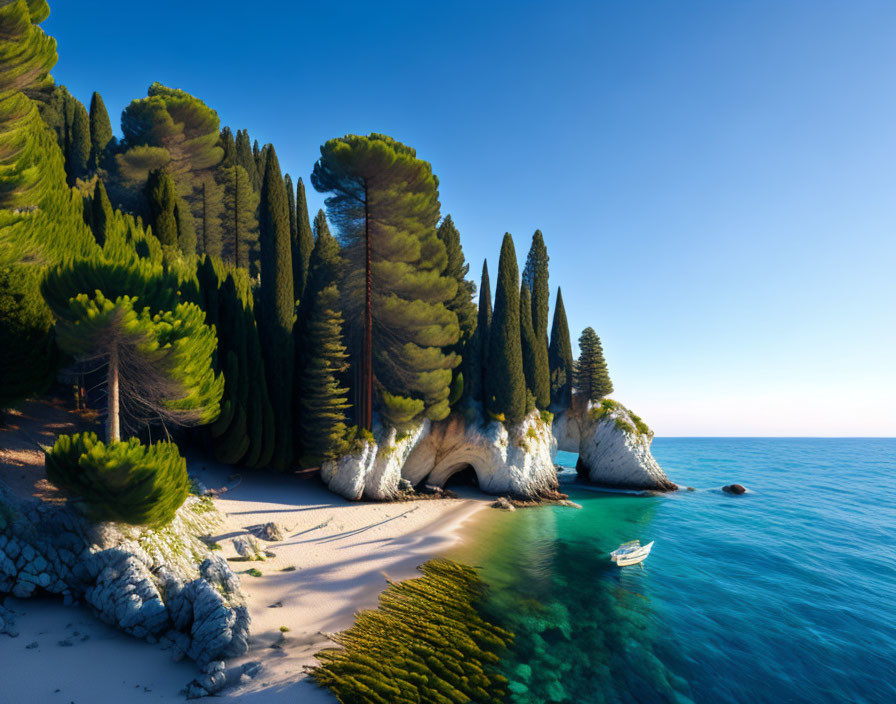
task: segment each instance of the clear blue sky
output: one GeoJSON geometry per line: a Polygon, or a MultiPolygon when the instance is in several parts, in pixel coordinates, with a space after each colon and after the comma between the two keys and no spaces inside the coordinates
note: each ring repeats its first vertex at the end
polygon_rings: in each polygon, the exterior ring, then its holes
{"type": "MultiPolygon", "coordinates": [[[[87,104],[93,89],[102,93],[113,120],[156,79],[204,98],[229,126],[276,145],[283,169],[306,180],[324,140],[347,133],[385,132],[415,147],[440,176],[443,213],[452,213],[476,278],[486,256],[494,275],[502,234],[511,231],[523,261],[533,230],[543,229],[551,258],[551,287],[562,286],[573,337],[590,324],[602,339],[619,400],[635,409],[661,435],[896,435],[896,5],[891,2],[758,1],[702,2],[253,3],[158,0],[152,3],[57,2],[44,28],[60,42],[55,77],[87,104]]],[[[323,198],[311,190],[310,206],[315,212],[323,198]]]]}

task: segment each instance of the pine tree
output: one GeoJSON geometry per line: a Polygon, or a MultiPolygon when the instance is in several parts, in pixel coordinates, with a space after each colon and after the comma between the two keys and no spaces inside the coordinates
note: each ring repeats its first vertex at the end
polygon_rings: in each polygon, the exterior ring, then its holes
{"type": "Polygon", "coordinates": [[[465,373],[465,393],[476,402],[483,402],[485,398],[485,380],[488,360],[489,344],[489,335],[492,317],[492,307],[491,292],[487,261],[484,260],[479,291],[479,300],[476,327],[464,351],[465,373]]]}
{"type": "MultiPolygon", "coordinates": [[[[446,307],[457,315],[460,334],[458,342],[445,350],[460,357],[469,342],[476,326],[477,311],[476,306],[472,299],[476,290],[475,283],[466,279],[470,266],[466,263],[460,240],[460,235],[449,214],[442,221],[437,231],[438,236],[446,248],[447,264],[444,274],[453,278],[457,283],[457,291],[454,297],[446,303],[446,307]]],[[[462,373],[462,364],[454,369],[452,381],[452,391],[449,399],[452,406],[461,399],[466,380],[462,373]]]]}
{"type": "Polygon", "coordinates": [[[97,178],[93,195],[90,202],[89,216],[90,220],[89,224],[94,235],[96,242],[101,246],[105,243],[107,234],[113,218],[113,209],[102,180],[97,178]]]}
{"type": "Polygon", "coordinates": [[[320,209],[315,217],[313,227],[314,239],[320,237],[322,233],[326,233],[329,237],[330,232],[324,211],[320,209]]]}
{"type": "Polygon", "coordinates": [[[94,92],[91,99],[89,118],[89,126],[91,145],[89,161],[91,169],[95,170],[103,166],[106,160],[106,153],[113,139],[113,133],[109,116],[102,97],[98,92],[94,92]]]}
{"type": "Polygon", "coordinates": [[[520,323],[520,306],[519,295],[520,281],[515,250],[511,234],[505,233],[501,250],[495,298],[495,306],[489,333],[488,373],[486,377],[486,408],[492,417],[514,423],[521,421],[526,415],[526,386],[523,368],[520,323]]]}
{"type": "Polygon", "coordinates": [[[448,261],[444,246],[435,232],[439,218],[438,183],[429,163],[417,158],[414,150],[385,135],[373,134],[366,137],[350,135],[326,142],[312,173],[312,183],[318,191],[332,194],[325,200],[330,221],[334,224],[346,255],[347,271],[343,293],[346,318],[353,327],[351,337],[359,382],[358,422],[363,428],[371,428],[374,386],[383,420],[391,426],[405,426],[420,418],[443,419],[450,411],[449,399],[452,371],[460,361],[455,354],[445,354],[443,348],[456,344],[459,334],[456,315],[444,305],[456,295],[457,281],[442,274],[448,261]]]}
{"type": "Polygon", "coordinates": [[[89,118],[86,110],[81,102],[73,98],[73,110],[69,148],[67,156],[67,169],[70,185],[74,185],[76,180],[85,176],[88,168],[91,145],[91,140],[89,128],[89,118]]]}
{"type": "Polygon", "coordinates": [[[587,401],[598,402],[604,397],[612,393],[613,387],[609,375],[600,340],[593,328],[589,327],[582,332],[579,341],[580,355],[576,365],[575,382],[576,391],[587,401]]]}
{"type": "Polygon", "coordinates": [[[175,213],[177,198],[174,182],[168,173],[162,170],[154,170],[149,174],[145,188],[148,205],[149,217],[147,222],[152,229],[153,233],[162,245],[168,247],[178,247],[178,228],[175,213]]]}
{"type": "Polygon", "coordinates": [[[538,341],[535,335],[531,319],[532,307],[531,294],[524,281],[520,290],[520,320],[521,346],[524,374],[527,392],[527,412],[532,410],[528,403],[529,399],[535,400],[534,388],[537,382],[538,369],[537,368],[536,349],[538,345],[538,341]]]}
{"type": "Polygon", "coordinates": [[[137,256],[126,257],[121,253],[114,257],[75,258],[47,271],[40,289],[56,318],[56,337],[62,350],[80,360],[102,360],[107,366],[107,409],[106,432],[107,444],[120,441],[123,427],[133,433],[144,425],[159,420],[180,425],[199,425],[213,421],[218,415],[224,380],[212,372],[211,359],[217,344],[215,330],[206,325],[204,312],[195,303],[177,303],[177,278],[161,264],[137,256]]]}
{"type": "Polygon", "coordinates": [[[310,223],[305,188],[303,181],[300,177],[297,184],[296,203],[296,228],[292,242],[292,253],[294,288],[296,298],[301,302],[305,294],[307,283],[310,258],[315,243],[310,223]]]}
{"type": "Polygon", "coordinates": [[[292,462],[292,433],[293,351],[292,329],[294,320],[295,301],[293,283],[287,198],[284,183],[275,151],[271,147],[268,154],[261,194],[259,223],[261,279],[259,316],[262,347],[268,379],[268,387],[276,420],[276,430],[272,466],[279,470],[286,470],[292,462]]]}
{"type": "Polygon", "coordinates": [[[236,164],[220,173],[223,187],[222,229],[223,239],[223,255],[225,260],[231,262],[236,266],[248,269],[251,262],[256,259],[258,244],[258,222],[256,216],[260,196],[253,190],[247,171],[241,166],[236,164]]]}
{"type": "Polygon", "coordinates": [[[549,360],[551,384],[551,403],[562,410],[570,407],[572,402],[573,364],[572,349],[568,325],[560,287],[558,287],[551,332],[549,352],[549,360]]]}
{"type": "Polygon", "coordinates": [[[532,313],[532,323],[535,339],[533,350],[534,362],[534,377],[531,381],[531,390],[535,397],[537,406],[541,409],[547,409],[551,402],[550,371],[548,359],[548,318],[549,314],[548,255],[541,231],[535,230],[524,270],[523,283],[531,291],[532,313]]]}

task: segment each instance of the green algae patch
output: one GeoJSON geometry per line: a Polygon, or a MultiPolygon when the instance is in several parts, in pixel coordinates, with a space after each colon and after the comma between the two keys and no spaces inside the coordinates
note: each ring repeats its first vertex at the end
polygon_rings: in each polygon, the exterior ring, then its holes
{"type": "Polygon", "coordinates": [[[390,584],[380,597],[379,609],[361,612],[352,628],[329,637],[341,648],[327,648],[316,655],[320,665],[308,670],[318,684],[331,690],[341,703],[400,704],[407,702],[431,702],[435,704],[452,704],[472,701],[478,704],[497,704],[504,701],[509,681],[499,671],[501,655],[513,644],[513,634],[485,619],[478,609],[486,594],[486,585],[471,567],[438,558],[421,565],[422,577],[390,584]]]}

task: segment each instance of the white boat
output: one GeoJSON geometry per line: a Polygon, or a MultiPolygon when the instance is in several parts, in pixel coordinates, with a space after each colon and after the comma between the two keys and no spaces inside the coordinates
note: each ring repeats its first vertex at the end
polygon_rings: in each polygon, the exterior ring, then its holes
{"type": "Polygon", "coordinates": [[[623,566],[632,565],[640,563],[648,557],[655,541],[652,541],[642,547],[639,540],[635,540],[623,544],[614,551],[610,553],[611,560],[619,566],[623,566]]]}

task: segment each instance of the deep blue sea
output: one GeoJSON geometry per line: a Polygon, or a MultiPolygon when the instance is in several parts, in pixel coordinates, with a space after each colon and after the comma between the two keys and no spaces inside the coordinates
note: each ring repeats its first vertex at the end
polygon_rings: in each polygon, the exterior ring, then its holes
{"type": "MultiPolygon", "coordinates": [[[[480,533],[450,556],[478,566],[491,587],[486,607],[493,617],[516,632],[515,646],[503,663],[516,704],[615,702],[763,703],[768,702],[896,702],[896,439],[655,439],[652,452],[674,482],[697,489],[660,496],[611,495],[572,487],[565,489],[584,509],[549,507],[487,514],[473,530],[480,533]],[[644,566],[617,568],[606,553],[633,538],[656,543],[644,566]],[[751,490],[744,496],[725,495],[719,487],[736,481],[751,490]]],[[[558,462],[574,466],[575,456],[561,453],[558,462]]]]}

